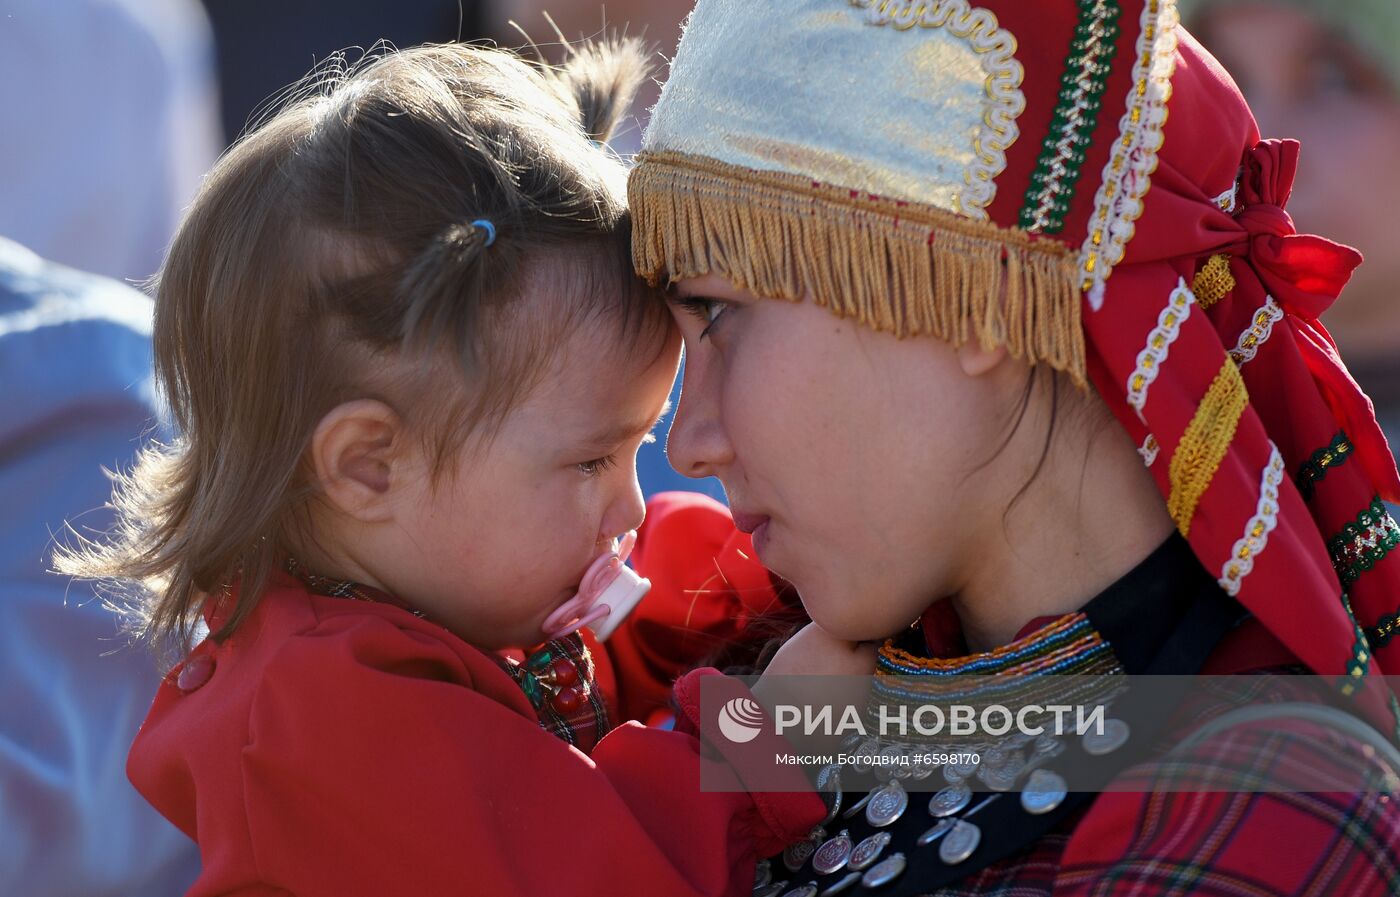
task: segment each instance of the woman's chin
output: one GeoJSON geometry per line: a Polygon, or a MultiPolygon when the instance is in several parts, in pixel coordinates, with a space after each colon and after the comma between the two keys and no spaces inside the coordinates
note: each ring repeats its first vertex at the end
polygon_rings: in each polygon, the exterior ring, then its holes
{"type": "Polygon", "coordinates": [[[859,609],[847,606],[836,609],[817,601],[810,601],[803,595],[803,605],[811,619],[829,635],[836,639],[852,642],[882,641],[899,631],[903,627],[898,625],[888,628],[859,609]]]}

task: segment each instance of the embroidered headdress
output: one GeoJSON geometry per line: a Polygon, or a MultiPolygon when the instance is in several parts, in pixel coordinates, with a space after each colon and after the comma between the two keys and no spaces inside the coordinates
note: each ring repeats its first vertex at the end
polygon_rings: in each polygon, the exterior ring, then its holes
{"type": "Polygon", "coordinates": [[[1350,378],[1319,319],[1361,259],[1354,250],[1296,231],[1285,209],[1298,157],[1297,142],[1260,139],[1253,117],[1232,81],[1178,23],[1173,0],[986,0],[980,7],[956,0],[700,0],[689,22],[630,183],[636,269],[653,282],[716,273],[765,297],[798,301],[808,296],[840,315],[900,336],[932,335],[959,345],[973,338],[1093,384],[1138,445],[1178,527],[1204,566],[1301,660],[1386,717],[1389,692],[1361,687],[1369,674],[1399,670],[1400,532],[1380,501],[1400,499],[1400,479],[1369,402],[1350,378]]]}

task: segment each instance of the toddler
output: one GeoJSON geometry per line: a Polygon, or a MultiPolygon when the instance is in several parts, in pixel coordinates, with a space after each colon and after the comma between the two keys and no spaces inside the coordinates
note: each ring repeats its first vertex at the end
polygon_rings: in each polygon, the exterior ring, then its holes
{"type": "Polygon", "coordinates": [[[634,455],[661,414],[679,363],[679,340],[665,307],[631,276],[624,168],[602,147],[644,72],[635,44],[583,44],[559,70],[535,67],[506,52],[463,46],[422,47],[324,71],[220,160],[182,223],[158,282],[154,341],[158,374],[182,437],[150,453],[116,487],[122,528],[106,543],[85,543],[59,556],[63,572],[136,584],[144,634],[183,656],[167,677],[131,753],[128,772],[141,793],[200,845],[204,871],[189,894],[747,894],[755,857],[802,835],[824,812],[815,795],[700,792],[693,674],[677,685],[681,732],[624,725],[612,730],[581,625],[609,632],[645,586],[621,566],[644,514],[634,455]]]}

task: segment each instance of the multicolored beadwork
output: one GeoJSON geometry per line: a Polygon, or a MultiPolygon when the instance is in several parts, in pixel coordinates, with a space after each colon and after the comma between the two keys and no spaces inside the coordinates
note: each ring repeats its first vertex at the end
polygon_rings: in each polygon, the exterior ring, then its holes
{"type": "Polygon", "coordinates": [[[878,653],[875,680],[866,711],[873,716],[883,708],[902,704],[920,707],[929,703],[1001,704],[1022,706],[1050,703],[1105,703],[1120,686],[1116,677],[1124,672],[1115,654],[1081,612],[1062,617],[1019,640],[987,652],[947,659],[920,657],[887,641],[878,653]]]}
{"type": "Polygon", "coordinates": [[[1329,445],[1314,452],[1311,456],[1301,467],[1295,479],[1296,485],[1304,500],[1310,500],[1314,493],[1316,483],[1322,480],[1330,469],[1343,463],[1355,452],[1344,432],[1337,432],[1329,445]]]}
{"type": "Polygon", "coordinates": [[[1020,227],[1034,233],[1056,233],[1061,230],[1087,155],[1087,147],[1097,124],[1105,87],[1110,74],[1115,42],[1119,34],[1118,18],[1121,9],[1115,0],[1079,0],[1079,18],[1061,80],[1061,86],[1050,129],[1046,136],[1019,218],[1020,227]]]}
{"type": "Polygon", "coordinates": [[[1385,646],[1395,635],[1400,629],[1400,609],[1396,612],[1383,616],[1376,625],[1367,629],[1367,636],[1370,643],[1377,648],[1385,646]]]}
{"type": "Polygon", "coordinates": [[[1371,569],[1400,543],[1400,528],[1387,512],[1384,504],[1378,496],[1369,506],[1358,514],[1354,522],[1348,523],[1338,535],[1329,540],[1328,546],[1334,567],[1344,586],[1355,582],[1361,574],[1371,569]]]}

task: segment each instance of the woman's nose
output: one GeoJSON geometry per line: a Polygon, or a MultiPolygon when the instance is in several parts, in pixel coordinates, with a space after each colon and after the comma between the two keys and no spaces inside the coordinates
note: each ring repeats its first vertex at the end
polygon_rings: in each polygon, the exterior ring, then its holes
{"type": "Polygon", "coordinates": [[[695,478],[718,476],[734,456],[723,425],[720,407],[723,383],[723,368],[705,357],[703,352],[692,354],[688,352],[683,369],[681,394],[667,438],[666,453],[671,466],[684,476],[695,478]]]}

